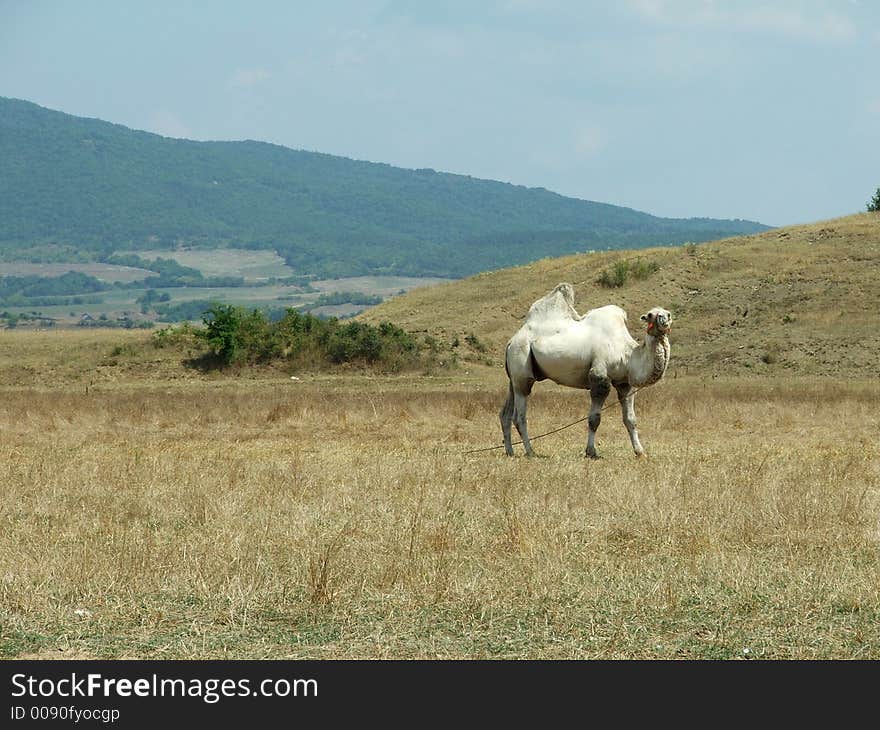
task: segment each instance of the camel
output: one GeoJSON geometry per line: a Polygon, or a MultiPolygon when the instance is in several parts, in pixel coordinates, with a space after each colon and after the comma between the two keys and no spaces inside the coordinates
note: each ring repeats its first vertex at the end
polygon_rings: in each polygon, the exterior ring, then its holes
{"type": "Polygon", "coordinates": [[[627,314],[620,306],[606,305],[579,315],[574,306],[574,290],[571,284],[561,283],[550,292],[532,304],[524,323],[509,341],[506,349],[505,367],[509,380],[508,397],[500,412],[505,452],[512,457],[511,422],[517,426],[527,457],[534,455],[527,431],[526,416],[527,399],[535,382],[547,379],[564,386],[589,390],[591,401],[588,422],[587,457],[598,458],[594,441],[601,421],[601,411],[612,386],[616,389],[621,406],[623,420],[637,458],[646,455],[637,432],[634,405],[635,390],[655,383],[663,377],[670,359],[669,333],[672,321],[671,312],[656,306],[640,317],[647,325],[644,343],[638,344],[627,330],[627,314]]]}

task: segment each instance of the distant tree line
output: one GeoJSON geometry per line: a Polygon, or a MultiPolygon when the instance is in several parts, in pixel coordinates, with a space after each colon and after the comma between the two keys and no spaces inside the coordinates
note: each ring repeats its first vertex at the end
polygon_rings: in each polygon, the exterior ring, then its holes
{"type": "Polygon", "coordinates": [[[42,313],[34,311],[30,312],[12,313],[3,310],[0,314],[0,320],[7,328],[12,329],[16,328],[20,322],[34,322],[41,326],[50,327],[54,326],[55,322],[52,318],[44,316],[42,313]]]}
{"type": "Polygon", "coordinates": [[[90,275],[72,271],[56,277],[45,277],[36,275],[14,276],[0,276],[0,306],[44,306],[50,304],[74,304],[85,303],[85,298],[69,296],[105,291],[112,287],[90,275]],[[77,298],[81,301],[73,301],[77,298]]]}
{"type": "Polygon", "coordinates": [[[379,295],[370,295],[362,292],[352,291],[341,291],[337,292],[321,294],[316,300],[298,308],[304,311],[309,311],[324,306],[329,306],[346,304],[363,305],[373,306],[383,302],[383,297],[379,295]]]}
{"type": "MultiPolygon", "coordinates": [[[[188,321],[199,321],[206,313],[220,304],[217,300],[200,299],[178,302],[170,302],[170,295],[150,290],[136,301],[142,305],[141,312],[145,313],[152,309],[161,321],[170,323],[188,321]]],[[[310,312],[318,307],[343,304],[370,305],[380,304],[383,300],[379,295],[369,295],[362,292],[337,292],[319,296],[315,301],[295,307],[300,312],[310,312]]],[[[269,321],[277,321],[284,317],[290,307],[280,306],[266,306],[257,308],[269,321]]],[[[323,318],[320,314],[315,316],[323,318]]]]}

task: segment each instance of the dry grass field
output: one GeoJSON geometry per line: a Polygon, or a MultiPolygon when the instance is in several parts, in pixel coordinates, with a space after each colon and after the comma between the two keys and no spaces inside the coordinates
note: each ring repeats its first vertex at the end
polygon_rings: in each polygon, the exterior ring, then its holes
{"type": "MultiPolygon", "coordinates": [[[[459,337],[459,369],[400,375],[290,373],[281,368],[206,374],[182,366],[186,352],[151,347],[148,333],[113,331],[0,331],[0,656],[11,658],[393,658],[880,659],[880,384],[878,377],[880,217],[861,216],[697,247],[568,257],[411,292],[364,314],[364,320],[388,319],[446,341],[459,337]],[[585,423],[535,441],[538,457],[507,459],[501,449],[464,453],[501,442],[497,413],[506,393],[502,347],[534,299],[566,279],[576,284],[580,308],[615,300],[636,315],[656,303],[673,309],[672,364],[665,379],[635,397],[648,460],[635,460],[616,407],[606,410],[599,434],[600,461],[584,460],[585,423]],[[656,273],[617,290],[601,290],[594,281],[603,268],[625,257],[659,262],[656,273]]],[[[586,394],[543,383],[529,401],[532,436],[586,416],[586,394]]]]}
{"type": "MultiPolygon", "coordinates": [[[[601,461],[585,461],[583,424],[536,441],[537,459],[506,458],[500,449],[467,455],[466,450],[501,443],[497,415],[506,387],[502,371],[477,365],[435,376],[302,375],[298,381],[273,370],[209,377],[184,371],[170,354],[145,346],[146,332],[0,332],[0,655],[7,658],[775,658],[880,658],[880,418],[877,379],[670,377],[636,397],[647,461],[634,460],[616,406],[607,410],[600,432],[601,461]]],[[[584,394],[543,383],[532,398],[530,427],[538,434],[586,415],[584,394]]]]}

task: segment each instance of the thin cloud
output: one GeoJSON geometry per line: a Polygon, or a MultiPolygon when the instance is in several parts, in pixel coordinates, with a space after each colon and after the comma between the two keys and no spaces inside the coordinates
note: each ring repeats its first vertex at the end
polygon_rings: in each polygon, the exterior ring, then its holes
{"type": "Polygon", "coordinates": [[[859,33],[856,24],[848,15],[814,5],[805,7],[801,4],[761,3],[734,11],[712,0],[690,0],[686,2],[670,2],[666,0],[628,0],[627,5],[631,13],[645,21],[671,26],[731,29],[743,32],[777,35],[812,42],[847,42],[855,39],[859,33]]]}
{"type": "Polygon", "coordinates": [[[366,62],[366,58],[359,49],[349,46],[336,48],[334,55],[334,66],[342,68],[364,66],[366,62]]]}
{"type": "Polygon", "coordinates": [[[574,148],[575,152],[578,157],[593,157],[602,151],[605,146],[605,136],[602,130],[595,126],[589,126],[579,129],[576,135],[574,148]]]}
{"type": "Polygon", "coordinates": [[[853,40],[857,34],[856,25],[847,17],[835,12],[826,12],[819,15],[809,16],[799,9],[792,9],[764,6],[744,14],[737,25],[746,30],[775,33],[806,40],[843,42],[853,40]]]}
{"type": "Polygon", "coordinates": [[[229,79],[229,84],[234,87],[241,88],[248,88],[256,86],[266,81],[271,77],[271,73],[265,69],[259,68],[248,69],[240,68],[235,70],[229,79]]]}

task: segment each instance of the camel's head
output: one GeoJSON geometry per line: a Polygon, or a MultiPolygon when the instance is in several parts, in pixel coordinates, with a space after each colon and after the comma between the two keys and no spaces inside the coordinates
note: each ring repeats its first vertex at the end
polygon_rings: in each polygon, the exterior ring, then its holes
{"type": "Polygon", "coordinates": [[[654,307],[648,312],[641,316],[641,320],[647,322],[647,330],[648,334],[659,336],[667,334],[671,328],[672,320],[672,316],[669,311],[658,307],[654,307]]]}

